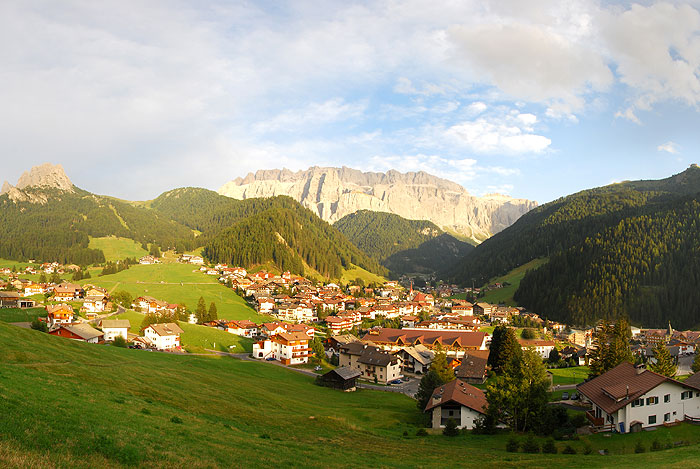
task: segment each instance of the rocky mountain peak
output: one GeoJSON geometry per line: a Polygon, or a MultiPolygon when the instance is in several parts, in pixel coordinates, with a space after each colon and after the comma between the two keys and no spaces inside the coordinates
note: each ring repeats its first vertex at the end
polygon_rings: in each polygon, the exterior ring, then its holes
{"type": "Polygon", "coordinates": [[[46,163],[41,165],[32,167],[30,171],[23,173],[16,186],[19,189],[24,189],[28,187],[35,187],[52,188],[70,192],[74,192],[74,188],[73,184],[67,176],[63,168],[60,164],[56,165],[50,163],[46,163]]]}

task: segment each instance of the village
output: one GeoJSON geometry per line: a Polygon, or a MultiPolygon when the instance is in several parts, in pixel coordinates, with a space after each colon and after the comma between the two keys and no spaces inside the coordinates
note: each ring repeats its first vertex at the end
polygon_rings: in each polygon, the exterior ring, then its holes
{"type": "MultiPolygon", "coordinates": [[[[325,283],[285,272],[277,274],[261,270],[252,273],[241,267],[206,265],[202,257],[181,255],[177,262],[190,265],[201,275],[211,276],[240,296],[261,315],[271,320],[260,322],[237,319],[198,317],[195,313],[161,298],[142,295],[125,304],[110,296],[108,291],[91,283],[77,284],[60,279],[75,270],[56,263],[38,265],[19,271],[0,269],[8,280],[0,280],[0,308],[33,308],[44,305],[45,313],[30,326],[59,337],[96,344],[117,344],[137,349],[186,354],[181,344],[182,324],[196,324],[252,340],[252,351],[230,355],[267,362],[317,375],[317,383],[346,391],[367,387],[415,396],[420,382],[436,360],[444,360],[452,379],[434,389],[424,409],[434,429],[444,429],[454,421],[458,429],[473,430],[487,407],[485,387],[495,376],[489,358],[495,327],[514,331],[520,349],[532,352],[548,367],[549,391],[554,402],[584,411],[588,430],[625,433],[683,421],[700,422],[700,374],[693,374],[695,352],[700,340],[700,331],[679,331],[672,329],[645,329],[630,326],[628,347],[636,363],[623,363],[590,380],[586,377],[595,349],[596,326],[580,329],[542,319],[536,314],[517,307],[485,303],[475,298],[477,291],[463,290],[446,284],[433,289],[415,288],[410,278],[373,285],[325,283]],[[644,364],[655,362],[660,345],[667,351],[676,367],[673,376],[664,376],[646,369],[644,364]],[[128,309],[158,319],[134,332],[133,323],[118,316],[128,309]],[[22,278],[24,274],[52,276],[57,282],[38,282],[22,278]],[[477,301],[463,299],[468,295],[477,301]]],[[[161,260],[146,255],[138,264],[153,265],[161,260]]]]}

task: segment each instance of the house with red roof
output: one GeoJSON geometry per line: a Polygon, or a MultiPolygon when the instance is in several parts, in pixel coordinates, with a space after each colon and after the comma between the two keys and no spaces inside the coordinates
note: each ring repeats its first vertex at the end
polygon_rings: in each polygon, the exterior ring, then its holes
{"type": "Polygon", "coordinates": [[[432,429],[444,428],[450,419],[455,420],[458,428],[473,429],[477,419],[484,415],[488,406],[485,393],[481,390],[459,379],[455,379],[435,389],[424,411],[431,412],[432,429]]]}

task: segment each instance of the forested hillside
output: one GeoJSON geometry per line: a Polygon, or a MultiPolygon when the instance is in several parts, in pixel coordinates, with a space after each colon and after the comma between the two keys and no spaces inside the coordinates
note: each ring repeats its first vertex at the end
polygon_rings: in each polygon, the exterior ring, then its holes
{"type": "Polygon", "coordinates": [[[41,261],[55,261],[82,265],[104,262],[103,251],[88,248],[89,237],[115,236],[129,238],[142,243],[154,243],[164,248],[174,246],[178,240],[188,241],[194,239],[190,229],[151,210],[134,206],[108,197],[98,196],[76,188],[74,193],[51,188],[29,187],[22,190],[29,200],[12,200],[7,194],[0,196],[0,257],[19,260],[34,259],[41,261]]]}
{"type": "Polygon", "coordinates": [[[640,322],[647,326],[664,326],[669,319],[679,327],[690,327],[698,324],[700,318],[696,293],[700,271],[698,267],[697,194],[700,190],[700,168],[693,166],[682,173],[663,180],[627,182],[581,192],[544,205],[525,215],[512,226],[480,245],[451,272],[451,278],[466,284],[475,278],[483,282],[538,257],[550,257],[550,262],[525,276],[515,297],[522,305],[551,318],[582,325],[591,323],[598,318],[628,315],[633,322],[640,322]]]}
{"type": "Polygon", "coordinates": [[[335,227],[364,252],[378,260],[395,274],[412,273],[431,273],[453,264],[474,247],[457,239],[443,231],[430,221],[420,220],[409,220],[391,213],[362,210],[346,216],[335,223],[335,227]]]}
{"type": "Polygon", "coordinates": [[[184,188],[166,192],[151,203],[152,208],[165,214],[202,233],[197,243],[204,246],[203,254],[212,261],[248,267],[272,261],[281,269],[304,274],[304,263],[325,277],[337,279],[342,275],[342,269],[354,264],[375,273],[386,274],[385,269],[351,243],[337,230],[292,199],[284,196],[260,199],[238,200],[229,198],[204,189],[184,188]]]}

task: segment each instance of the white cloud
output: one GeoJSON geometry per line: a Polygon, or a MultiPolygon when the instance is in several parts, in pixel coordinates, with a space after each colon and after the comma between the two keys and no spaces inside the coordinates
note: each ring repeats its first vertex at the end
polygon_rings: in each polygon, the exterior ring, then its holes
{"type": "Polygon", "coordinates": [[[478,115],[485,111],[487,109],[487,105],[482,102],[478,101],[470,104],[467,108],[467,112],[470,114],[478,115]]]}
{"type": "Polygon", "coordinates": [[[675,154],[679,153],[679,146],[675,143],[671,141],[662,144],[658,146],[657,147],[657,151],[670,153],[671,154],[675,154]]]}
{"type": "Polygon", "coordinates": [[[489,115],[470,121],[466,121],[452,126],[445,131],[445,135],[454,141],[469,148],[476,153],[491,153],[518,154],[539,153],[545,151],[552,143],[548,137],[534,133],[533,125],[538,121],[535,115],[528,113],[520,113],[516,111],[503,115],[489,115]]]}
{"type": "Polygon", "coordinates": [[[299,109],[295,109],[287,110],[270,119],[255,124],[254,128],[256,132],[265,133],[303,129],[307,130],[312,127],[360,117],[365,111],[367,107],[367,101],[363,101],[354,103],[347,103],[341,98],[335,98],[321,103],[311,103],[299,109]]]}

